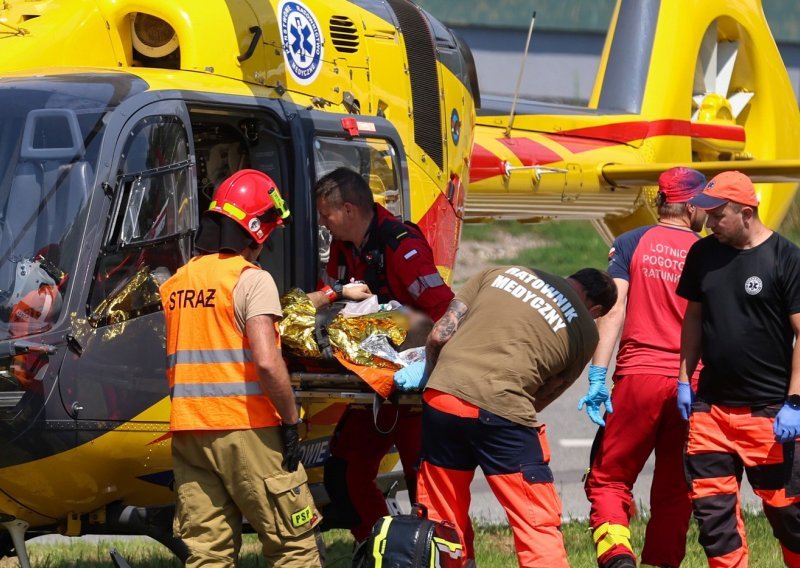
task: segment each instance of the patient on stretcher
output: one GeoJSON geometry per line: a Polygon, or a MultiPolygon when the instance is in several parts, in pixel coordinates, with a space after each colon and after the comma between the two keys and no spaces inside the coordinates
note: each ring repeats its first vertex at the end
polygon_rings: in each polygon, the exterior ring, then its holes
{"type": "Polygon", "coordinates": [[[279,325],[283,350],[288,356],[292,370],[341,373],[343,367],[359,375],[374,390],[386,399],[394,389],[392,378],[395,370],[424,357],[424,345],[433,323],[426,315],[395,302],[379,305],[375,297],[359,302],[334,303],[317,310],[303,291],[291,288],[281,299],[284,316],[279,325]]]}

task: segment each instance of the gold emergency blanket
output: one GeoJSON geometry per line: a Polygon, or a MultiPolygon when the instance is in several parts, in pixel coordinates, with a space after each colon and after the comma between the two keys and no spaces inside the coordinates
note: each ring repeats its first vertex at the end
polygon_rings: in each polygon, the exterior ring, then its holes
{"type": "MultiPolygon", "coordinates": [[[[332,348],[350,362],[360,365],[396,369],[397,365],[378,357],[360,348],[360,342],[374,334],[385,334],[396,347],[405,340],[409,324],[409,318],[399,310],[392,310],[350,317],[340,314],[335,317],[328,326],[328,334],[332,348]]],[[[300,356],[315,358],[322,358],[315,337],[315,326],[316,310],[306,294],[301,290],[295,288],[288,291],[281,299],[283,318],[278,325],[283,347],[300,356]]]]}

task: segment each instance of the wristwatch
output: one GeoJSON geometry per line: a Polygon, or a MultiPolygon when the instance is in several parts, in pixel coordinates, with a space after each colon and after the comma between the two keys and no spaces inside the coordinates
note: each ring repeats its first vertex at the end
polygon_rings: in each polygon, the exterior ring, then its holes
{"type": "Polygon", "coordinates": [[[334,283],[333,283],[331,287],[336,294],[336,299],[339,300],[343,298],[343,282],[340,280],[338,280],[334,283]]]}
{"type": "Polygon", "coordinates": [[[790,406],[795,410],[800,410],[800,394],[792,394],[787,396],[786,403],[790,406]]]}

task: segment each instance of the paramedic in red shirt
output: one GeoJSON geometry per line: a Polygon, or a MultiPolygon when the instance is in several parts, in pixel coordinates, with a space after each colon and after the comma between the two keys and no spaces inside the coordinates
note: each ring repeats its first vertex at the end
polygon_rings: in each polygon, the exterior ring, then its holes
{"type": "Polygon", "coordinates": [[[586,494],[591,503],[590,518],[599,566],[606,568],[636,567],[636,557],[630,542],[629,520],[631,513],[632,488],[648,457],[655,450],[656,460],[650,496],[651,517],[648,523],[641,558],[643,565],[678,567],[684,557],[686,538],[691,512],[691,503],[683,472],[683,449],[686,442],[686,427],[676,407],[681,325],[687,301],[675,293],[688,250],[697,240],[705,219],[705,213],[687,201],[702,191],[706,180],[700,172],[679,166],[660,175],[656,201],[659,223],[635,229],[619,236],[610,250],[608,272],[614,278],[619,294],[615,308],[597,322],[600,338],[589,373],[589,392],[581,401],[579,408],[585,404],[591,419],[600,426],[593,449],[590,470],[585,483],[586,494]],[[618,337],[619,343],[611,398],[605,385],[606,372],[618,337]],[[599,408],[604,402],[608,411],[604,422],[599,408]]]}
{"type": "MultiPolygon", "coordinates": [[[[417,227],[402,222],[381,205],[374,203],[373,194],[362,176],[348,168],[339,168],[319,180],[315,187],[316,203],[320,224],[328,229],[333,237],[328,264],[322,275],[321,289],[308,295],[317,308],[338,299],[361,300],[374,292],[381,303],[394,300],[422,311],[435,322],[444,313],[454,295],[436,268],[431,247],[417,227]],[[343,286],[352,280],[364,282],[362,286],[343,286]]],[[[371,408],[352,404],[339,421],[331,443],[330,456],[325,465],[325,484],[332,506],[325,513],[325,528],[349,528],[358,542],[366,539],[375,521],[389,513],[385,501],[375,482],[380,462],[392,446],[396,445],[401,459],[411,501],[415,500],[416,479],[421,443],[421,410],[407,406],[384,405],[375,420],[371,408]]]]}

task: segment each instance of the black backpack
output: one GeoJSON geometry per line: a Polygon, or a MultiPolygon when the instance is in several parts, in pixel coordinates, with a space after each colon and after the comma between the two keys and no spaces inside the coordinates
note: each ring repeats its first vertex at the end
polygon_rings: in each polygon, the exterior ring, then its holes
{"type": "Polygon", "coordinates": [[[369,538],[358,546],[353,558],[353,568],[374,568],[378,566],[385,568],[461,568],[463,564],[463,548],[454,525],[447,521],[436,522],[427,518],[427,510],[423,505],[415,504],[416,514],[389,516],[384,516],[375,523],[369,538]]]}

